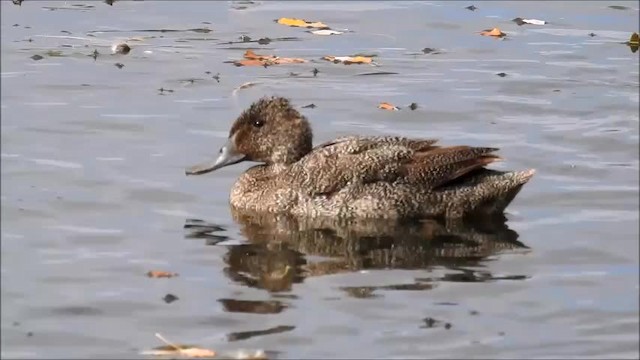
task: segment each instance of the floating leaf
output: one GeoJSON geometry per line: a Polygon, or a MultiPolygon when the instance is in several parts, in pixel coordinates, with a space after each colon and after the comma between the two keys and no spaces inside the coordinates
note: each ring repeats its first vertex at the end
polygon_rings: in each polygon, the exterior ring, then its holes
{"type": "Polygon", "coordinates": [[[169,278],[174,277],[179,275],[178,273],[174,273],[158,270],[152,270],[148,272],[147,271],[146,275],[151,278],[169,278]]]}
{"type": "Polygon", "coordinates": [[[383,102],[378,105],[379,110],[380,109],[394,111],[396,111],[400,110],[399,108],[390,103],[386,102],[383,102]]]}
{"type": "Polygon", "coordinates": [[[44,57],[40,55],[36,54],[30,57],[33,60],[38,61],[44,59],[44,57]]]}
{"type": "Polygon", "coordinates": [[[362,56],[324,56],[322,59],[336,63],[342,63],[346,65],[355,64],[372,64],[373,60],[372,57],[362,56]]]}
{"type": "Polygon", "coordinates": [[[320,29],[322,30],[318,30],[310,31],[312,34],[325,36],[332,35],[340,35],[344,33],[344,32],[328,29],[320,29]]]}
{"type": "Polygon", "coordinates": [[[155,336],[168,345],[155,348],[150,351],[144,351],[143,354],[145,355],[162,356],[172,356],[177,355],[190,358],[212,358],[216,355],[215,351],[190,345],[179,344],[175,344],[171,342],[166,339],[160,334],[156,332],[155,336]]]}
{"type": "Polygon", "coordinates": [[[499,28],[492,28],[494,29],[489,29],[481,31],[480,34],[481,35],[485,36],[502,37],[506,36],[506,34],[502,32],[499,28]]]}
{"type": "Polygon", "coordinates": [[[625,44],[629,46],[632,52],[634,53],[638,51],[640,45],[639,43],[640,38],[638,34],[634,32],[631,36],[629,41],[625,43],[625,44]]]}
{"type": "Polygon", "coordinates": [[[251,50],[247,50],[244,55],[244,60],[240,60],[232,62],[237,66],[265,66],[282,64],[301,63],[305,63],[306,60],[299,58],[291,58],[279,57],[272,55],[261,55],[257,54],[251,50]]]}
{"type": "Polygon", "coordinates": [[[312,22],[301,19],[293,18],[280,18],[275,21],[279,24],[285,25],[293,27],[317,28],[328,28],[328,26],[321,22],[312,22]]]}

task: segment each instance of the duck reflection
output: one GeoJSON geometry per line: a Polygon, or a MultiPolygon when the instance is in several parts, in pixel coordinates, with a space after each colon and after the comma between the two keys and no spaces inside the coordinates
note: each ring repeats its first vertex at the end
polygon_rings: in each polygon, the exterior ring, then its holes
{"type": "MultiPolygon", "coordinates": [[[[275,292],[290,291],[293,284],[302,282],[306,277],[375,269],[426,269],[436,266],[441,266],[458,271],[462,275],[450,274],[438,279],[430,278],[415,284],[390,285],[382,288],[409,290],[423,290],[431,288],[434,280],[439,281],[485,281],[492,280],[491,275],[485,272],[478,274],[467,267],[478,266],[483,259],[500,252],[528,248],[518,240],[518,234],[507,226],[505,217],[484,218],[450,221],[435,219],[404,221],[386,221],[366,219],[347,220],[320,218],[300,218],[289,216],[239,211],[232,209],[232,215],[248,243],[229,246],[225,261],[227,265],[223,272],[232,280],[247,286],[275,292]]],[[[204,239],[209,243],[217,243],[227,238],[214,233],[225,229],[197,220],[188,220],[185,226],[190,232],[187,237],[204,239]]],[[[357,297],[368,297],[376,289],[370,287],[344,288],[349,295],[357,297]]]]}

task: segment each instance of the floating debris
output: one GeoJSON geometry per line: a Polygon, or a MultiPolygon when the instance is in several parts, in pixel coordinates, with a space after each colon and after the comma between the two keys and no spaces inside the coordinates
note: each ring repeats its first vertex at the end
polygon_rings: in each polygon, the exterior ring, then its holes
{"type": "Polygon", "coordinates": [[[326,56],[322,57],[322,59],[336,63],[343,63],[344,65],[357,64],[373,64],[373,57],[353,55],[355,56],[326,56]]]}
{"type": "Polygon", "coordinates": [[[198,347],[191,345],[177,344],[173,343],[166,339],[160,334],[156,332],[155,336],[168,345],[155,348],[149,351],[142,352],[143,355],[162,356],[173,356],[177,355],[189,358],[215,358],[216,352],[212,350],[198,347]]]}
{"type": "Polygon", "coordinates": [[[241,84],[241,85],[232,91],[233,95],[237,94],[238,91],[252,87],[260,83],[258,82],[248,82],[241,84]]]}
{"type": "Polygon", "coordinates": [[[164,95],[165,92],[169,93],[173,93],[175,91],[171,89],[165,89],[161,87],[162,88],[158,89],[160,95],[164,95]]]}
{"type": "Polygon", "coordinates": [[[147,276],[151,278],[170,278],[178,276],[180,274],[165,271],[157,270],[151,270],[146,273],[147,276]]]}
{"type": "Polygon", "coordinates": [[[328,26],[321,22],[312,22],[301,19],[293,18],[280,18],[276,20],[273,20],[279,24],[294,27],[317,28],[319,29],[328,28],[328,26]]]}
{"type": "Polygon", "coordinates": [[[506,77],[507,75],[506,73],[503,72],[495,74],[500,77],[506,77]]]}
{"type": "Polygon", "coordinates": [[[401,109],[391,103],[385,102],[381,102],[378,106],[379,109],[394,111],[397,111],[401,109]]]}
{"type": "Polygon", "coordinates": [[[318,107],[314,104],[313,103],[309,104],[301,107],[304,108],[309,108],[314,109],[312,108],[318,107]]]}
{"type": "Polygon", "coordinates": [[[412,111],[417,109],[418,107],[417,103],[413,102],[409,105],[409,107],[412,111]]]}
{"type": "Polygon", "coordinates": [[[630,47],[630,48],[633,53],[637,52],[640,44],[640,37],[637,32],[636,34],[635,31],[631,36],[628,42],[623,43],[625,44],[630,47]]]}
{"type": "Polygon", "coordinates": [[[169,293],[164,296],[163,299],[167,304],[169,304],[175,301],[179,300],[179,298],[178,297],[174,295],[169,293]]]}
{"type": "Polygon", "coordinates": [[[317,75],[320,71],[316,68],[315,67],[312,71],[314,77],[318,76],[317,75]]]}
{"type": "Polygon", "coordinates": [[[613,9],[618,10],[628,10],[629,8],[625,6],[615,5],[611,5],[607,7],[613,9]]]}
{"type": "Polygon", "coordinates": [[[243,56],[245,58],[242,60],[232,61],[233,64],[237,66],[267,66],[283,64],[302,63],[308,62],[306,60],[299,58],[292,58],[280,57],[273,55],[261,55],[257,54],[251,50],[247,50],[243,56]]]}
{"type": "Polygon", "coordinates": [[[40,55],[36,54],[30,57],[30,58],[36,61],[38,61],[44,59],[44,57],[40,55]]]}
{"type": "Polygon", "coordinates": [[[327,36],[334,35],[339,35],[344,34],[344,32],[328,29],[320,29],[322,30],[317,30],[311,31],[309,32],[315,35],[327,36]]]}
{"type": "Polygon", "coordinates": [[[120,63],[117,63],[113,64],[117,67],[119,68],[117,69],[122,69],[124,66],[124,64],[120,63]]]}
{"type": "Polygon", "coordinates": [[[476,11],[474,10],[479,9],[473,5],[471,5],[464,8],[471,11],[476,11]]]}
{"type": "Polygon", "coordinates": [[[125,43],[122,43],[118,44],[113,44],[111,48],[112,54],[121,54],[125,55],[129,53],[131,49],[129,45],[125,43]]]}
{"type": "Polygon", "coordinates": [[[535,19],[525,19],[518,17],[513,19],[511,20],[517,24],[517,25],[521,26],[525,24],[540,25],[545,25],[547,21],[535,19]]]}
{"type": "Polygon", "coordinates": [[[593,37],[598,36],[594,33],[592,32],[588,34],[588,36],[593,37]]]}
{"type": "Polygon", "coordinates": [[[480,32],[480,35],[485,36],[489,36],[501,38],[506,36],[506,34],[502,32],[498,27],[491,29],[487,29],[480,32]]]}

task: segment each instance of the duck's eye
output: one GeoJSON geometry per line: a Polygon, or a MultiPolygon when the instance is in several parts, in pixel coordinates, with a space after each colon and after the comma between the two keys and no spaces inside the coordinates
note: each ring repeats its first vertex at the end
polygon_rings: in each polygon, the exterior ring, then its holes
{"type": "Polygon", "coordinates": [[[264,125],[264,121],[260,120],[256,120],[253,122],[253,126],[257,128],[259,128],[263,126],[264,125]]]}

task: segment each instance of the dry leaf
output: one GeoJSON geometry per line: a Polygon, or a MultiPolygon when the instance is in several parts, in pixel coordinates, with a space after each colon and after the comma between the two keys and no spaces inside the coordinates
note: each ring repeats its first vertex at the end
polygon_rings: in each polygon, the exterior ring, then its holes
{"type": "Polygon", "coordinates": [[[261,55],[257,54],[251,50],[247,50],[244,55],[244,60],[239,60],[232,62],[237,66],[266,66],[282,64],[301,63],[305,63],[306,60],[299,58],[290,58],[278,57],[274,55],[261,55]]]}
{"type": "Polygon", "coordinates": [[[179,275],[178,273],[174,273],[158,270],[152,270],[146,273],[146,275],[151,278],[169,278],[174,277],[179,275]]]}
{"type": "Polygon", "coordinates": [[[374,60],[370,57],[360,56],[324,56],[322,59],[336,63],[342,63],[346,65],[355,64],[372,64],[374,60]]]}
{"type": "Polygon", "coordinates": [[[325,24],[321,22],[310,22],[302,19],[292,18],[281,18],[277,20],[278,25],[279,24],[295,27],[316,28],[326,28],[329,27],[325,24]]]}
{"type": "Polygon", "coordinates": [[[344,32],[328,29],[321,29],[323,30],[318,30],[310,31],[312,34],[325,36],[330,35],[339,35],[344,33],[344,32]]]}
{"type": "Polygon", "coordinates": [[[636,34],[635,31],[631,36],[628,42],[629,45],[633,45],[638,46],[640,42],[640,37],[637,32],[636,34]]]}
{"type": "Polygon", "coordinates": [[[399,108],[390,103],[386,102],[383,102],[378,105],[379,110],[380,109],[395,111],[398,111],[399,109],[399,108]]]}
{"type": "Polygon", "coordinates": [[[489,29],[481,31],[480,34],[481,35],[486,36],[503,37],[507,35],[498,28],[492,28],[494,29],[489,29]]]}
{"type": "Polygon", "coordinates": [[[167,344],[167,346],[157,347],[152,350],[143,352],[143,354],[157,356],[169,356],[178,355],[191,358],[213,358],[216,354],[213,350],[195,347],[196,346],[174,344],[166,339],[160,334],[156,332],[155,336],[165,343],[167,344]]]}

